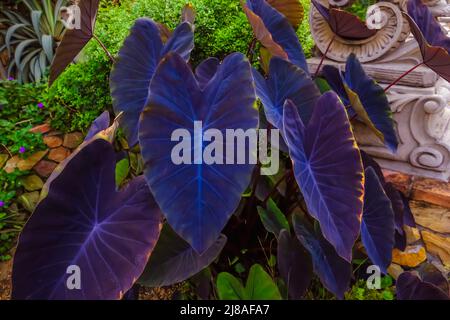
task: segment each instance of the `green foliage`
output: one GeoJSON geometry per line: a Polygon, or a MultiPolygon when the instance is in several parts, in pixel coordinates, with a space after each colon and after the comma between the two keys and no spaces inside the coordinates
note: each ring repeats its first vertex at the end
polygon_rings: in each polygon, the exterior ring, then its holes
{"type": "Polygon", "coordinates": [[[395,294],[395,290],[394,290],[392,278],[389,276],[385,276],[381,278],[381,287],[379,290],[375,289],[369,289],[365,280],[361,279],[356,282],[353,286],[350,291],[345,294],[345,299],[348,300],[394,300],[395,294]]]}
{"type": "Polygon", "coordinates": [[[90,60],[71,65],[67,69],[48,90],[46,102],[51,111],[51,126],[55,129],[67,132],[79,130],[85,132],[93,121],[102,111],[111,109],[111,99],[109,93],[109,71],[111,67],[110,63],[104,53],[95,47],[96,43],[92,42],[88,45],[85,56],[90,60]]]}
{"type": "Polygon", "coordinates": [[[26,156],[45,148],[41,135],[29,132],[29,130],[33,125],[42,123],[48,117],[49,113],[44,104],[41,109],[38,104],[44,102],[43,92],[46,85],[38,84],[28,84],[22,85],[15,81],[0,81],[0,144],[3,150],[16,155],[22,147],[25,151],[20,155],[26,156]]]}
{"type": "Polygon", "coordinates": [[[218,275],[216,283],[219,299],[224,300],[281,300],[281,295],[276,284],[266,271],[265,271],[261,265],[255,263],[251,268],[249,272],[245,287],[242,284],[241,280],[226,272],[223,272],[218,275]]]}
{"type": "Polygon", "coordinates": [[[376,3],[376,0],[358,0],[353,3],[352,6],[348,7],[347,10],[348,11],[358,16],[361,20],[365,20],[368,7],[376,3]]]}
{"type": "Polygon", "coordinates": [[[262,222],[264,226],[267,231],[273,233],[276,238],[278,238],[279,234],[283,229],[290,230],[289,224],[285,216],[274,201],[270,197],[267,203],[267,208],[265,209],[259,206],[257,207],[258,213],[262,222]]]}
{"type": "Polygon", "coordinates": [[[129,173],[130,169],[130,164],[128,159],[126,158],[125,158],[121,160],[116,164],[115,177],[116,186],[118,187],[122,186],[121,185],[127,177],[129,173]]]}
{"type": "Polygon", "coordinates": [[[306,58],[310,58],[312,55],[312,51],[314,47],[314,43],[310,30],[309,22],[309,18],[308,16],[311,4],[311,0],[300,0],[303,6],[305,14],[304,18],[301,25],[299,27],[297,31],[297,34],[302,45],[306,58]]]}

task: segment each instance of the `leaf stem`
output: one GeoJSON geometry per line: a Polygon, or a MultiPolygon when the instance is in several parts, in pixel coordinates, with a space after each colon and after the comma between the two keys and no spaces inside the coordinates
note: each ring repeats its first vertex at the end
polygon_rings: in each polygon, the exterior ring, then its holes
{"type": "Polygon", "coordinates": [[[248,48],[247,53],[246,55],[251,65],[253,62],[253,53],[256,43],[257,40],[254,36],[253,38],[249,44],[248,48]]]}
{"type": "Polygon", "coordinates": [[[100,39],[94,34],[93,33],[93,38],[97,41],[109,58],[112,63],[115,63],[115,60],[111,53],[109,51],[100,39]]]}
{"type": "Polygon", "coordinates": [[[405,72],[398,78],[384,89],[385,93],[386,92],[392,87],[395,85],[402,79],[413,71],[417,68],[423,64],[423,62],[420,62],[422,63],[416,65],[405,72]]]}
{"type": "Polygon", "coordinates": [[[285,179],[291,175],[293,171],[290,169],[285,172],[285,173],[275,184],[272,189],[269,193],[265,198],[263,201],[263,203],[265,206],[270,197],[272,197],[275,193],[277,189],[277,188],[285,179]]]}
{"type": "Polygon", "coordinates": [[[332,39],[330,41],[327,47],[325,52],[322,56],[319,64],[314,75],[314,80],[317,77],[321,68],[325,58],[331,46],[335,39],[335,34],[332,39]]]}

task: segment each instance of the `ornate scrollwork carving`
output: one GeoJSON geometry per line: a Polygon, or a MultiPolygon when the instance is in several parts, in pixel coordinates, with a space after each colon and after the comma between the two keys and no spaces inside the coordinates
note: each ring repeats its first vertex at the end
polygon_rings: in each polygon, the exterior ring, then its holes
{"type": "Polygon", "coordinates": [[[311,5],[310,16],[310,20],[311,32],[317,46],[322,53],[324,53],[332,39],[334,39],[328,51],[327,56],[330,59],[341,62],[345,62],[349,54],[353,53],[357,55],[361,62],[366,62],[373,61],[394,50],[400,46],[408,36],[410,31],[409,26],[402,14],[400,8],[403,4],[404,0],[388,1],[379,2],[369,8],[369,21],[368,26],[382,27],[374,36],[361,40],[351,40],[342,38],[334,34],[325,20],[315,8],[311,5]],[[374,15],[374,8],[379,9],[377,15],[374,15]]]}
{"type": "Polygon", "coordinates": [[[418,147],[413,150],[410,155],[410,161],[413,166],[419,167],[423,167],[432,169],[436,168],[440,168],[444,162],[444,156],[440,150],[435,149],[432,147],[418,147]]]}

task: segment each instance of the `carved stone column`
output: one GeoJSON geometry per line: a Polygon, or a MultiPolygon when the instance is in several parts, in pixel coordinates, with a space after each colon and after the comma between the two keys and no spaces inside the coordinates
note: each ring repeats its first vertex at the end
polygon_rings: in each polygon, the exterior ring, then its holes
{"type": "MultiPolygon", "coordinates": [[[[435,178],[449,181],[450,174],[450,84],[442,79],[434,72],[426,67],[421,66],[400,81],[400,83],[389,90],[387,95],[391,106],[400,144],[396,154],[391,154],[362,122],[355,125],[355,135],[361,147],[375,158],[384,168],[421,176],[435,178]]],[[[323,64],[332,64],[344,70],[346,59],[350,53],[355,53],[363,64],[365,71],[382,85],[386,86],[412,67],[422,61],[417,43],[410,35],[409,25],[400,11],[405,10],[406,0],[377,1],[375,6],[380,9],[381,15],[375,16],[374,6],[369,8],[366,20],[367,27],[379,29],[375,35],[367,39],[357,41],[344,39],[335,35],[318,11],[312,5],[309,16],[312,35],[318,48],[323,54],[330,42],[334,38],[323,64]]],[[[434,8],[433,12],[441,17],[450,15],[449,5],[446,0],[428,0],[427,4],[434,8]]],[[[347,5],[350,0],[322,0],[322,5],[347,5]]],[[[312,73],[314,73],[320,61],[320,57],[313,57],[308,62],[312,73]]]]}

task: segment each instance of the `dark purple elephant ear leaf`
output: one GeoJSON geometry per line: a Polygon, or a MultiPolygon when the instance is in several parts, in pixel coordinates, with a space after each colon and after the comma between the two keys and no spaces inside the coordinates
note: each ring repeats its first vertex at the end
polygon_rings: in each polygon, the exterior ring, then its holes
{"type": "Polygon", "coordinates": [[[369,154],[362,150],[360,150],[361,157],[363,162],[363,166],[365,170],[370,167],[373,169],[377,176],[382,186],[384,186],[386,182],[381,168],[379,165],[372,156],[369,155],[369,154]]]}
{"type": "Polygon", "coordinates": [[[315,274],[319,277],[322,284],[331,292],[336,295],[339,299],[343,299],[345,291],[348,290],[352,274],[351,264],[338,255],[331,244],[324,239],[320,231],[315,231],[314,229],[304,217],[302,218],[297,215],[293,215],[293,222],[295,233],[299,241],[310,254],[312,258],[313,267],[315,274]]]}
{"type": "Polygon", "coordinates": [[[408,271],[402,273],[398,278],[396,283],[397,299],[400,300],[449,300],[448,293],[444,293],[443,291],[433,284],[428,282],[423,281],[420,277],[412,272],[408,271]]]}
{"type": "Polygon", "coordinates": [[[439,23],[437,22],[429,8],[419,0],[412,0],[408,2],[408,14],[404,13],[408,20],[413,34],[418,43],[423,59],[423,63],[447,81],[450,81],[450,39],[443,31],[439,23]]]}
{"type": "Polygon", "coordinates": [[[289,99],[285,104],[283,119],[284,137],[288,145],[296,180],[301,190],[310,214],[319,221],[324,236],[335,248],[338,254],[350,263],[352,254],[352,248],[359,234],[363,202],[363,187],[364,175],[361,158],[344,107],[335,93],[327,92],[318,100],[311,119],[308,125],[304,126],[295,106],[289,99]]]}
{"type": "Polygon", "coordinates": [[[197,80],[199,83],[201,88],[205,88],[208,83],[214,76],[216,74],[217,70],[220,65],[220,63],[219,59],[213,57],[205,60],[200,63],[197,67],[195,71],[196,76],[197,80]]]}
{"type": "MultiPolygon", "coordinates": [[[[201,130],[216,129],[225,137],[225,130],[240,130],[257,129],[259,116],[258,112],[254,107],[255,95],[250,63],[241,53],[235,53],[226,57],[209,83],[202,89],[188,65],[178,54],[170,53],[163,60],[158,67],[151,85],[149,103],[142,115],[139,127],[139,140],[145,165],[145,176],[156,199],[172,228],[200,254],[213,245],[231,215],[238,206],[242,195],[249,184],[254,166],[250,161],[238,165],[234,158],[226,161],[224,152],[216,151],[215,160],[206,162],[202,156],[210,145],[205,141],[200,145],[190,143],[195,126],[202,126],[201,130]],[[185,145],[189,144],[183,152],[183,159],[177,155],[173,159],[174,147],[180,148],[180,143],[185,145]],[[171,138],[176,129],[183,129],[184,135],[171,142],[171,138]],[[192,156],[197,151],[202,159],[192,156]]],[[[225,141],[219,142],[225,152],[225,141]]],[[[234,149],[237,156],[236,143],[234,149]]]]}
{"type": "Polygon", "coordinates": [[[177,52],[187,61],[193,46],[193,32],[192,25],[187,22],[180,24],[173,32],[164,44],[161,38],[160,27],[150,19],[142,18],[136,21],[118,54],[118,58],[111,73],[110,82],[111,94],[113,101],[114,110],[116,114],[123,112],[121,123],[127,137],[130,146],[134,146],[137,142],[139,117],[148,100],[150,82],[158,64],[163,56],[167,53],[171,51],[177,52]]]}
{"type": "Polygon", "coordinates": [[[80,52],[93,36],[96,17],[100,0],[81,0],[78,4],[80,11],[80,29],[75,28],[73,29],[66,29],[63,38],[56,51],[56,53],[50,69],[49,84],[50,87],[58,77],[80,52]]]}
{"type": "Polygon", "coordinates": [[[194,24],[196,15],[196,13],[195,9],[191,3],[187,3],[183,8],[181,18],[182,22],[189,22],[190,24],[194,24]]]}
{"type": "Polygon", "coordinates": [[[256,92],[263,105],[267,119],[272,125],[281,130],[283,127],[283,109],[286,99],[290,99],[296,105],[301,118],[304,123],[308,123],[313,111],[314,106],[320,95],[320,91],[306,72],[291,62],[275,57],[270,60],[269,74],[268,79],[264,79],[255,69],[253,72],[256,88],[256,92]]]}
{"type": "Polygon", "coordinates": [[[310,255],[300,243],[298,239],[290,234],[288,230],[282,230],[279,236],[277,251],[277,259],[279,272],[285,283],[288,289],[289,297],[293,299],[301,299],[305,294],[311,282],[313,274],[313,269],[311,257],[310,255]]]}
{"type": "Polygon", "coordinates": [[[442,26],[436,19],[431,11],[428,6],[424,4],[421,0],[410,0],[407,4],[407,10],[409,15],[413,20],[425,39],[430,45],[442,47],[448,51],[450,50],[450,38],[446,36],[442,26]]]}
{"type": "Polygon", "coordinates": [[[327,22],[334,33],[340,37],[352,40],[358,40],[365,39],[369,38],[377,33],[377,30],[369,29],[363,21],[357,16],[344,10],[332,8],[333,9],[329,9],[320,4],[317,0],[311,0],[315,7],[327,22]]]}
{"type": "Polygon", "coordinates": [[[392,252],[395,242],[394,235],[395,230],[394,213],[389,199],[386,195],[374,169],[370,167],[365,170],[365,183],[364,206],[361,228],[361,235],[362,241],[371,260],[374,264],[378,265],[382,272],[387,273],[387,267],[391,264],[392,256],[392,252]]]}
{"type": "Polygon", "coordinates": [[[93,123],[92,123],[84,140],[85,141],[87,141],[94,137],[96,134],[102,131],[107,129],[110,125],[111,120],[110,117],[109,111],[104,111],[99,117],[95,119],[93,123]]]}
{"type": "Polygon", "coordinates": [[[244,4],[244,10],[248,12],[247,16],[252,17],[249,21],[253,28],[255,34],[258,39],[270,52],[273,56],[277,56],[281,58],[287,59],[302,69],[307,73],[309,73],[308,68],[303,50],[295,31],[285,16],[279,12],[264,0],[247,0],[246,7],[244,4]],[[271,38],[270,47],[266,46],[261,39],[265,39],[259,35],[271,38]],[[281,48],[282,52],[279,52],[279,50],[274,44],[281,48]],[[257,25],[253,22],[257,20],[259,21],[257,25]],[[270,48],[274,46],[274,50],[270,48]]]}
{"type": "Polygon", "coordinates": [[[345,106],[349,106],[350,105],[350,101],[345,88],[344,85],[341,73],[336,67],[330,65],[326,65],[322,67],[321,73],[322,75],[335,93],[340,97],[342,101],[345,106]]]}
{"type": "Polygon", "coordinates": [[[243,9],[252,28],[254,32],[255,36],[261,43],[273,56],[277,56],[286,59],[288,58],[288,56],[281,46],[274,41],[270,32],[266,27],[263,22],[261,18],[257,15],[244,4],[243,9]]]}
{"type": "Polygon", "coordinates": [[[202,254],[200,255],[185,241],[173,231],[168,224],[164,224],[160,237],[156,246],[142,275],[137,282],[145,286],[158,287],[172,285],[186,280],[199,272],[213,262],[217,257],[225,245],[227,240],[226,236],[220,235],[216,242],[202,254]]]}
{"type": "Polygon", "coordinates": [[[424,263],[419,267],[418,271],[420,276],[424,282],[427,282],[433,284],[444,292],[450,294],[450,292],[449,283],[447,279],[443,274],[436,266],[431,263],[424,263]]]}
{"type": "Polygon", "coordinates": [[[386,194],[390,200],[395,216],[394,215],[395,225],[395,229],[401,234],[403,234],[404,216],[404,211],[405,209],[403,200],[400,191],[399,192],[391,182],[387,182],[383,187],[386,194]]]}
{"type": "Polygon", "coordinates": [[[113,146],[105,140],[97,139],[82,149],[53,181],[47,197],[39,203],[35,211],[22,231],[15,256],[12,275],[13,281],[12,298],[17,299],[120,299],[123,294],[131,288],[135,280],[142,272],[159,236],[162,216],[143,177],[134,178],[122,191],[116,191],[115,180],[115,161],[116,157],[113,146]]]}
{"type": "Polygon", "coordinates": [[[301,2],[298,0],[267,0],[268,3],[279,12],[284,15],[296,30],[302,22],[304,15],[304,9],[301,2]]]}
{"type": "Polygon", "coordinates": [[[403,221],[404,225],[411,226],[409,227],[415,228],[416,226],[415,220],[411,209],[409,204],[409,200],[407,196],[406,196],[401,192],[400,191],[400,195],[402,199],[403,203],[404,210],[403,213],[403,221]]]}
{"type": "Polygon", "coordinates": [[[347,92],[350,97],[354,94],[358,96],[351,100],[352,106],[365,123],[378,135],[389,149],[393,152],[397,151],[398,142],[391,110],[388,100],[383,88],[379,85],[371,78],[366,74],[355,54],[351,54],[347,59],[345,77],[345,83],[348,88],[347,92]]]}

